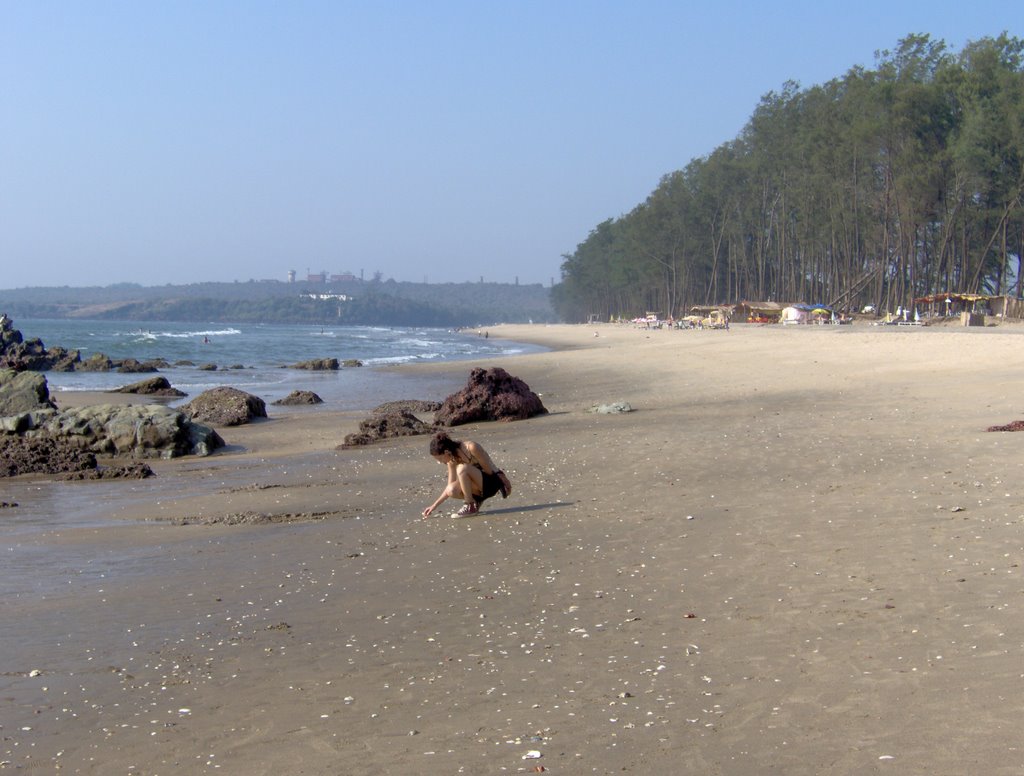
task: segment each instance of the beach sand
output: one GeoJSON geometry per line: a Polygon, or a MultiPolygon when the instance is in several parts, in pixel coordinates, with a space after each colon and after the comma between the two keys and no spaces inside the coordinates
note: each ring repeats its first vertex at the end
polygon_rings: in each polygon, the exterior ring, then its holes
{"type": "MultiPolygon", "coordinates": [[[[847,327],[734,327],[729,331],[651,331],[619,326],[500,326],[488,335],[551,345],[552,352],[504,359],[498,364],[539,392],[551,414],[522,422],[479,424],[453,429],[453,436],[480,441],[514,481],[514,493],[469,519],[419,517],[443,486],[443,470],[427,454],[427,437],[400,439],[357,450],[334,449],[362,416],[315,408],[288,411],[251,426],[222,430],[230,450],[210,458],[154,462],[158,477],[142,482],[68,484],[72,497],[115,520],[49,534],[31,549],[54,559],[53,591],[0,602],[5,634],[0,665],[0,769],[40,773],[415,774],[587,773],[702,774],[1018,774],[1024,771],[1024,630],[1022,434],[986,433],[985,428],[1024,417],[1020,329],[886,328],[858,324],[847,327]],[[628,401],[631,413],[594,414],[591,406],[628,401]],[[85,551],[92,560],[76,569],[61,564],[85,551]]],[[[413,367],[468,373],[464,363],[413,367]]]]}

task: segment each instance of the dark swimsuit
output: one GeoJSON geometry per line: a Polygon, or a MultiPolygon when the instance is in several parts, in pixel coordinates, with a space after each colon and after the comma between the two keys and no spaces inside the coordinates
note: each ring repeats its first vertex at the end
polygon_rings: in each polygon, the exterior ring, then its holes
{"type": "Polygon", "coordinates": [[[483,472],[482,468],[477,464],[472,464],[481,471],[482,479],[482,494],[473,496],[476,503],[480,504],[485,500],[492,497],[499,492],[503,490],[503,484],[500,477],[495,473],[490,474],[483,472]]]}

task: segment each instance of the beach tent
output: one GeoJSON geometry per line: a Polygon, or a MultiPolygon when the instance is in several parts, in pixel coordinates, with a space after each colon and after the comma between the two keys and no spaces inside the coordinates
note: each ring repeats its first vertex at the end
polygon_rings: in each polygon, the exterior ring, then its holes
{"type": "Polygon", "coordinates": [[[807,323],[808,311],[796,306],[791,306],[783,308],[781,315],[781,324],[802,324],[807,323]]]}

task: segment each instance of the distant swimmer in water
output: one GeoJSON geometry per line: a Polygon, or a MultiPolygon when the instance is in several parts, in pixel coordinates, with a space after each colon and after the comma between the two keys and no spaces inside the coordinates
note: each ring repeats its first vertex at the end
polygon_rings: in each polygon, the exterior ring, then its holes
{"type": "Polygon", "coordinates": [[[203,339],[203,343],[205,344],[209,344],[210,341],[208,337],[204,335],[203,339]]]}

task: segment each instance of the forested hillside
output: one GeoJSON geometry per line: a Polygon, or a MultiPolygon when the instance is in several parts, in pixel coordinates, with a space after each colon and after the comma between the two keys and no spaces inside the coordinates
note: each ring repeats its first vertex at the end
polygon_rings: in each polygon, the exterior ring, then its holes
{"type": "Polygon", "coordinates": [[[517,285],[490,283],[436,284],[352,280],[338,283],[288,283],[272,281],[237,283],[203,283],[149,287],[129,284],[85,288],[49,287],[0,290],[0,310],[20,318],[79,317],[122,320],[146,320],[338,323],[354,325],[418,325],[447,327],[508,322],[554,322],[555,314],[550,303],[550,290],[539,285],[517,285]]]}
{"type": "Polygon", "coordinates": [[[626,215],[603,222],[563,261],[561,282],[551,291],[554,308],[567,320],[637,314],[648,310],[677,315],[691,305],[756,300],[818,302],[852,310],[866,304],[892,309],[919,296],[940,292],[1021,294],[1020,258],[1024,234],[1024,75],[1021,40],[1004,34],[970,43],[957,54],[927,35],[910,35],[893,50],[878,53],[874,69],[855,68],[824,85],[802,88],[793,82],[763,97],[740,135],[682,169],[665,175],[650,197],[626,215]]]}

